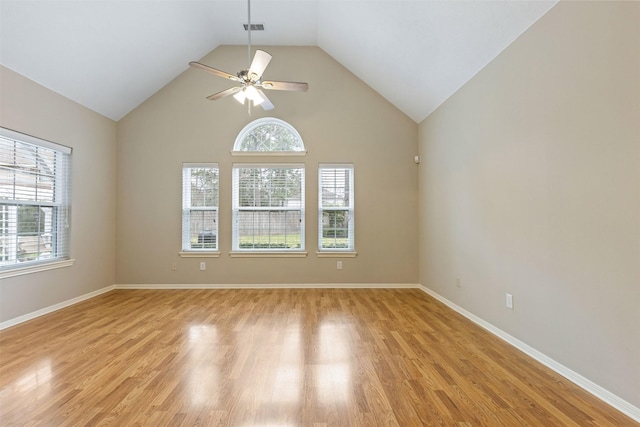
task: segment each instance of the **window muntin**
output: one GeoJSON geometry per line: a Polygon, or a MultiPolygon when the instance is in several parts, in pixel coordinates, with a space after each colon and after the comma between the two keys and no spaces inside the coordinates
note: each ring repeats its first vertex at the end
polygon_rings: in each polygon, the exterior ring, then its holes
{"type": "Polygon", "coordinates": [[[319,251],[354,251],[354,170],[353,165],[332,165],[320,164],[319,169],[318,204],[319,208],[318,219],[318,232],[319,251]]]}
{"type": "Polygon", "coordinates": [[[65,260],[69,258],[70,161],[71,149],[54,143],[5,129],[0,127],[0,270],[8,270],[25,267],[38,263],[65,260]]]}
{"type": "Polygon", "coordinates": [[[182,251],[218,251],[218,218],[219,196],[219,169],[216,163],[183,163],[183,187],[182,192],[183,196],[182,225],[182,251]]]}
{"type": "Polygon", "coordinates": [[[304,211],[305,201],[305,169],[303,164],[234,164],[232,169],[233,177],[233,194],[232,198],[233,220],[232,246],[234,251],[303,251],[305,247],[304,237],[305,233],[304,211]]]}
{"type": "Polygon", "coordinates": [[[233,151],[237,153],[249,153],[254,152],[263,154],[276,152],[279,153],[305,153],[304,145],[299,134],[294,127],[282,120],[274,118],[261,118],[249,123],[238,135],[234,144],[233,151]]]}

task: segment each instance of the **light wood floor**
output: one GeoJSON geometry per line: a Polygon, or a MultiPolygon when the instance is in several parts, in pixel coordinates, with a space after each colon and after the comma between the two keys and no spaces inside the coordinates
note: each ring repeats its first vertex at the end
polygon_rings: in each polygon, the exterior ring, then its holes
{"type": "Polygon", "coordinates": [[[637,424],[418,290],[281,289],[277,290],[156,290],[115,291],[0,332],[0,426],[78,426],[85,425],[140,426],[342,426],[593,426],[629,426],[637,424]]]}

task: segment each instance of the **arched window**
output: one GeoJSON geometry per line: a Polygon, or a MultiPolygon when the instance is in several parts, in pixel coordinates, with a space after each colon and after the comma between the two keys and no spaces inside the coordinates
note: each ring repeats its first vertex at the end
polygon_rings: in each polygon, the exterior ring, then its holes
{"type": "Polygon", "coordinates": [[[234,144],[233,152],[237,154],[248,153],[260,154],[275,153],[307,154],[301,137],[295,128],[286,122],[282,120],[274,118],[261,118],[249,123],[238,135],[234,144]]]}

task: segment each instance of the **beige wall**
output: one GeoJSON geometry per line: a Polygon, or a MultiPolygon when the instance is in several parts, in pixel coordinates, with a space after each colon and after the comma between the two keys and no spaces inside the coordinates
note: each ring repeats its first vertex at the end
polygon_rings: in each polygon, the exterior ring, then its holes
{"type": "Polygon", "coordinates": [[[15,318],[113,285],[115,273],[115,197],[116,123],[69,100],[6,68],[0,66],[0,126],[72,147],[72,187],[71,256],[76,260],[74,266],[43,272],[3,279],[0,285],[0,322],[15,318]]]}
{"type": "Polygon", "coordinates": [[[424,162],[420,165],[420,283],[638,407],[640,402],[640,3],[561,2],[419,126],[420,152],[424,162]],[[514,310],[505,309],[505,293],[513,294],[514,310]],[[461,279],[461,288],[454,286],[457,277],[461,279]]]}
{"type": "MultiPolygon", "coordinates": [[[[418,148],[417,125],[317,47],[266,47],[274,57],[266,72],[267,78],[310,82],[308,93],[266,92],[277,108],[267,113],[258,107],[250,114],[231,97],[213,102],[205,99],[207,95],[231,87],[231,82],[197,69],[189,69],[124,118],[118,124],[118,191],[117,284],[307,284],[338,283],[418,283],[417,249],[417,167],[413,160],[418,148]],[[231,163],[264,160],[259,158],[232,157],[230,153],[237,134],[251,120],[269,115],[284,120],[297,128],[309,153],[303,158],[271,158],[266,160],[306,163],[306,259],[231,258],[231,163]],[[219,162],[221,177],[219,231],[221,255],[216,259],[186,259],[178,256],[181,246],[181,162],[219,162]],[[317,258],[317,167],[320,162],[353,162],[355,166],[355,233],[357,257],[343,259],[343,270],[336,270],[336,259],[317,258]],[[200,261],[207,261],[207,271],[201,272],[198,267],[200,261]],[[177,262],[177,271],[170,270],[172,262],[177,262]]],[[[221,46],[205,57],[202,62],[233,73],[247,66],[247,49],[241,46],[221,46]]]]}

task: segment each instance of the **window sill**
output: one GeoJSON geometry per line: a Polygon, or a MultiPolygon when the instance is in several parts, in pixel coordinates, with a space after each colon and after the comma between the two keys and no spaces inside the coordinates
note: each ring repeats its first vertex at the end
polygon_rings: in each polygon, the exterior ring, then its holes
{"type": "Polygon", "coordinates": [[[263,252],[239,251],[229,252],[230,257],[237,258],[303,258],[307,256],[307,251],[295,252],[292,251],[288,252],[284,251],[278,252],[269,252],[265,251],[263,252]]]}
{"type": "Polygon", "coordinates": [[[346,251],[342,252],[338,251],[323,251],[321,252],[316,252],[316,256],[319,258],[354,258],[357,256],[357,252],[353,251],[346,251]]]}
{"type": "Polygon", "coordinates": [[[180,257],[185,258],[217,258],[220,256],[220,252],[208,252],[204,251],[200,252],[196,251],[190,251],[184,252],[182,251],[178,253],[180,257]]]}
{"type": "Polygon", "coordinates": [[[13,268],[6,270],[0,271],[0,279],[1,279],[45,271],[61,268],[68,267],[73,265],[76,259],[67,259],[69,260],[64,260],[41,263],[29,266],[23,267],[13,268]]]}

